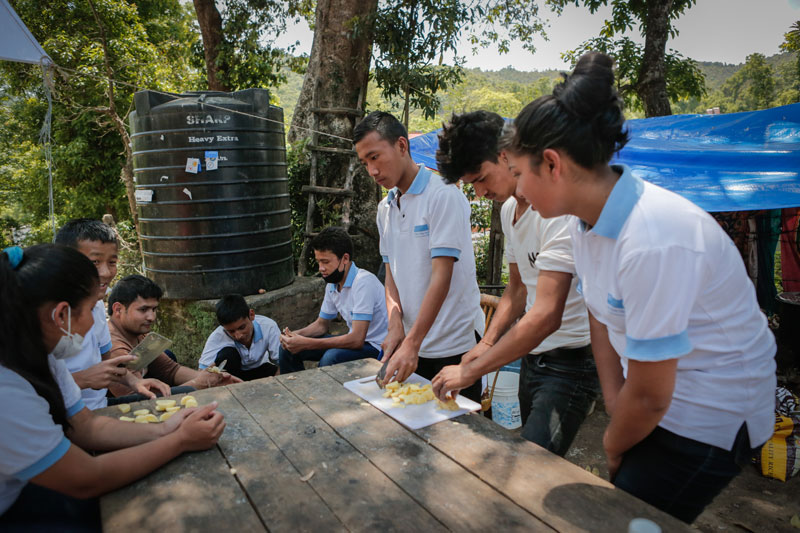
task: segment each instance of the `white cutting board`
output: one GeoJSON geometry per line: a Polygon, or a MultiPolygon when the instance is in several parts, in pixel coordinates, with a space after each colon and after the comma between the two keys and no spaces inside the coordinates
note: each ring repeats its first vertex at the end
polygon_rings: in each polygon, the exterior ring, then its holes
{"type": "MultiPolygon", "coordinates": [[[[453,411],[438,409],[436,400],[417,405],[407,405],[403,407],[393,407],[394,403],[391,397],[387,398],[383,397],[385,390],[380,389],[375,381],[375,376],[350,381],[343,384],[346,389],[357,395],[410,429],[418,429],[474,411],[480,410],[481,405],[460,395],[455,400],[461,409],[453,411]]],[[[414,383],[422,385],[431,383],[430,381],[416,374],[412,374],[404,383],[414,383]]]]}

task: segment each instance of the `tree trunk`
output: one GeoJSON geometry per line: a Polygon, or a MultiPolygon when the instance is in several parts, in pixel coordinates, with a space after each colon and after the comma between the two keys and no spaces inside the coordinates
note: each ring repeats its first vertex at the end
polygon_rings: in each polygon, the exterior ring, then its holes
{"type": "Polygon", "coordinates": [[[497,201],[493,201],[492,206],[490,230],[489,251],[487,259],[489,263],[487,269],[487,276],[486,283],[489,285],[497,285],[501,284],[502,276],[502,268],[504,245],[504,235],[502,231],[502,225],[500,216],[501,212],[502,203],[497,201]]]}
{"type": "MultiPolygon", "coordinates": [[[[372,46],[372,32],[360,28],[357,38],[353,38],[352,21],[356,19],[363,21],[370,20],[377,8],[377,0],[318,0],[316,9],[315,32],[308,66],[287,139],[291,143],[311,136],[313,101],[320,108],[363,109],[368,78],[372,46]]],[[[318,161],[316,185],[342,188],[349,172],[352,178],[352,187],[355,193],[351,201],[351,219],[350,232],[354,239],[356,259],[360,266],[364,266],[375,272],[380,265],[377,230],[375,222],[378,194],[376,185],[359,164],[352,164],[355,156],[317,152],[318,161]]],[[[351,140],[354,126],[361,117],[351,113],[319,113],[318,131],[335,136],[319,135],[318,144],[352,150],[351,140]]],[[[342,200],[338,196],[317,196],[334,202],[330,213],[341,216],[342,200]]],[[[318,206],[314,225],[321,225],[323,220],[318,206]]]]}
{"type": "Polygon", "coordinates": [[[665,59],[666,45],[669,35],[669,14],[674,0],[647,0],[647,13],[645,35],[645,48],[637,86],[637,92],[642,102],[647,117],[671,115],[671,109],[666,87],[666,75],[665,59]]]}
{"type": "Polygon", "coordinates": [[[220,14],[216,7],[214,0],[193,0],[195,10],[203,41],[205,62],[206,64],[208,88],[213,91],[229,91],[230,89],[218,79],[218,73],[221,62],[218,62],[219,48],[222,41],[222,19],[220,14]]]}

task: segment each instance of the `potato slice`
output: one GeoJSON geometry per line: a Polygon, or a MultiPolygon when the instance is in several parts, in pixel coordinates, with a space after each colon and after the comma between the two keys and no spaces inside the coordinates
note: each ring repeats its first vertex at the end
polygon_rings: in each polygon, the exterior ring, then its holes
{"type": "Polygon", "coordinates": [[[132,407],[128,404],[120,404],[116,407],[123,413],[127,413],[130,412],[131,408],[132,407]]]}
{"type": "Polygon", "coordinates": [[[134,422],[135,420],[135,418],[130,417],[126,416],[122,416],[118,418],[120,419],[119,420],[126,422],[134,422]]]}
{"type": "Polygon", "coordinates": [[[196,405],[196,400],[193,396],[189,395],[188,395],[181,398],[180,403],[182,406],[186,406],[186,403],[191,401],[195,402],[195,407],[196,405]]]}
{"type": "Polygon", "coordinates": [[[188,408],[197,407],[198,405],[197,401],[193,398],[184,403],[184,407],[188,408]]]}
{"type": "Polygon", "coordinates": [[[161,414],[159,418],[158,417],[159,422],[164,422],[170,418],[173,414],[174,413],[166,412],[162,414],[161,414]]]}
{"type": "Polygon", "coordinates": [[[138,417],[139,416],[143,416],[149,414],[151,414],[150,413],[149,409],[141,409],[134,411],[133,414],[138,417]]]}
{"type": "Polygon", "coordinates": [[[143,417],[149,422],[153,422],[152,423],[158,422],[158,418],[154,415],[152,414],[148,414],[143,417]]]}
{"type": "Polygon", "coordinates": [[[145,415],[139,415],[141,416],[136,416],[136,418],[134,420],[135,423],[148,423],[150,422],[147,416],[145,415]]]}
{"type": "Polygon", "coordinates": [[[459,410],[460,408],[454,399],[450,398],[447,402],[442,402],[437,399],[437,408],[439,409],[453,411],[459,410]]]}
{"type": "Polygon", "coordinates": [[[181,409],[181,407],[179,406],[175,406],[171,407],[168,407],[164,410],[168,413],[173,414],[181,409]]]}
{"type": "Polygon", "coordinates": [[[171,407],[176,405],[177,401],[174,399],[159,399],[155,401],[157,406],[171,407]]]}

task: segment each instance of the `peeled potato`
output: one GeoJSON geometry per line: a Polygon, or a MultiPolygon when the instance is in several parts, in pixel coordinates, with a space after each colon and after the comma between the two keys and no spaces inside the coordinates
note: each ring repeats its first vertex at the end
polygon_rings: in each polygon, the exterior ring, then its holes
{"type": "Polygon", "coordinates": [[[437,399],[437,408],[439,409],[453,411],[460,409],[460,408],[454,399],[450,398],[447,402],[442,402],[437,399]]]}
{"type": "Polygon", "coordinates": [[[170,418],[173,414],[174,413],[166,412],[159,416],[159,422],[164,422],[170,418]]]}
{"type": "Polygon", "coordinates": [[[182,406],[186,406],[187,402],[194,401],[196,407],[196,400],[193,396],[189,395],[188,395],[181,398],[180,403],[182,406]]]}
{"type": "Polygon", "coordinates": [[[172,414],[180,410],[180,406],[174,406],[172,407],[168,407],[164,410],[168,413],[172,414]]]}
{"type": "Polygon", "coordinates": [[[120,418],[119,416],[119,420],[127,422],[134,422],[135,420],[134,418],[125,416],[121,416],[120,418]]]}
{"type": "Polygon", "coordinates": [[[139,416],[143,416],[149,414],[151,414],[150,413],[149,409],[141,409],[134,411],[133,414],[138,417],[139,416]]]}
{"type": "Polygon", "coordinates": [[[184,403],[184,407],[188,408],[197,407],[198,405],[197,401],[193,398],[184,403]]]}
{"type": "Polygon", "coordinates": [[[136,416],[136,418],[134,420],[135,423],[148,423],[150,422],[146,415],[139,415],[141,416],[136,416]]]}
{"type": "Polygon", "coordinates": [[[122,413],[126,413],[130,412],[131,408],[132,407],[128,404],[120,404],[119,403],[118,408],[122,413]]]}
{"type": "Polygon", "coordinates": [[[176,405],[176,400],[172,399],[159,399],[155,401],[157,406],[171,407],[176,405]]]}

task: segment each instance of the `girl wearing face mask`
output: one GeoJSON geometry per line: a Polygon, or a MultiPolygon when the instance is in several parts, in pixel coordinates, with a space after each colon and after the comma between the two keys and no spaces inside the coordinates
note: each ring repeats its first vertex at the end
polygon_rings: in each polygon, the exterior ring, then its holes
{"type": "Polygon", "coordinates": [[[592,348],[606,406],[611,419],[602,439],[613,484],[685,521],[690,523],[748,462],[753,450],[772,435],[775,384],[775,343],[736,247],[711,216],[684,198],[648,182],[624,165],[609,165],[610,158],[628,142],[621,102],[615,89],[613,62],[608,56],[594,52],[582,56],[571,74],[549,94],[527,105],[516,119],[511,161],[519,180],[518,190],[543,217],[573,214],[570,228],[578,279],[589,313],[592,348]]]}
{"type": "Polygon", "coordinates": [[[225,427],[222,415],[214,411],[216,403],[200,408],[180,411],[163,424],[135,424],[95,415],[83,405],[79,389],[62,361],[80,349],[83,337],[93,324],[91,309],[96,301],[98,283],[97,270],[86,257],[72,248],[47,244],[24,249],[15,246],[0,253],[0,401],[9,408],[0,410],[0,519],[0,530],[23,530],[37,527],[44,530],[100,530],[99,513],[96,497],[140,478],[185,451],[206,449],[214,445],[225,427]],[[89,455],[89,451],[110,452],[97,456],[89,455]]]}

